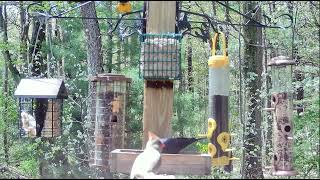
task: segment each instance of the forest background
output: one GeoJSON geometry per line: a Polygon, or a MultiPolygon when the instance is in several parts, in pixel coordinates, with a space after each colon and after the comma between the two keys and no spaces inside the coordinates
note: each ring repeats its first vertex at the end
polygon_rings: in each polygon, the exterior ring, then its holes
{"type": "MultiPolygon", "coordinates": [[[[48,21],[30,17],[27,13],[28,1],[1,1],[0,6],[0,50],[2,54],[0,58],[1,85],[0,92],[0,158],[1,178],[19,177],[40,178],[46,177],[57,178],[95,178],[95,172],[88,167],[88,148],[86,144],[88,137],[86,131],[88,87],[88,60],[90,55],[87,45],[91,43],[86,37],[86,28],[81,18],[61,18],[48,21]],[[28,139],[18,137],[19,108],[17,99],[13,94],[21,78],[30,77],[36,75],[63,78],[70,97],[64,101],[63,124],[63,135],[53,140],[44,141],[40,138],[28,139]],[[48,61],[52,66],[48,70],[48,61]]],[[[234,134],[231,146],[237,149],[233,152],[235,157],[240,157],[240,161],[233,161],[233,171],[227,174],[220,169],[214,168],[211,176],[184,176],[184,178],[237,178],[246,177],[253,178],[256,169],[262,169],[257,178],[278,178],[270,175],[272,152],[271,145],[272,133],[269,128],[272,123],[272,114],[261,109],[267,107],[270,96],[270,72],[266,65],[267,61],[276,56],[289,56],[299,63],[292,68],[297,72],[301,72],[304,78],[300,81],[294,81],[294,88],[302,86],[304,90],[304,98],[293,102],[304,107],[304,113],[294,112],[294,167],[300,173],[295,178],[319,178],[320,159],[319,128],[319,75],[320,57],[319,53],[320,19],[320,3],[316,1],[260,1],[256,2],[236,1],[222,1],[231,7],[244,13],[250,8],[258,6],[259,12],[273,19],[284,13],[292,15],[294,24],[288,28],[261,28],[261,33],[248,34],[246,27],[234,25],[217,24],[217,28],[224,30],[228,40],[228,54],[230,61],[230,78],[231,82],[229,100],[229,130],[234,134]],[[256,117],[257,127],[247,125],[252,111],[247,91],[251,80],[258,80],[262,81],[262,86],[257,88],[259,100],[255,111],[261,112],[261,118],[256,117]],[[249,71],[252,67],[246,50],[250,45],[262,52],[256,61],[263,72],[259,74],[249,71]],[[245,150],[246,132],[260,132],[259,143],[245,150]],[[249,153],[257,159],[258,165],[253,169],[243,161],[243,153],[249,153]],[[258,38],[257,44],[249,44],[244,39],[251,36],[258,38]]],[[[174,83],[174,100],[172,126],[174,136],[194,137],[198,134],[206,132],[208,113],[208,69],[207,62],[211,54],[209,41],[187,35],[182,38],[181,58],[182,78],[174,83]]],[[[140,43],[139,34],[135,33],[127,37],[122,31],[124,26],[141,27],[141,21],[135,20],[122,22],[112,34],[108,33],[114,26],[115,21],[99,18],[97,27],[101,36],[101,63],[99,68],[101,72],[122,74],[132,78],[127,111],[127,131],[131,137],[127,144],[127,148],[140,149],[142,142],[143,80],[139,75],[140,43]]],[[[245,23],[244,18],[213,1],[183,1],[180,5],[182,9],[207,14],[218,22],[223,21],[231,23],[245,23]]],[[[116,10],[117,1],[96,1],[93,7],[95,11],[89,11],[90,7],[70,11],[66,16],[82,16],[92,13],[98,17],[119,17],[120,15],[116,10]]],[[[77,2],[55,1],[44,1],[37,11],[47,11],[53,3],[61,10],[73,7],[77,2]]],[[[189,148],[195,151],[207,153],[206,142],[199,142],[189,148]]],[[[137,10],[142,9],[144,1],[131,1],[132,9],[137,10]]],[[[204,21],[202,17],[193,16],[189,18],[194,21],[204,21]]],[[[259,16],[257,20],[262,23],[267,22],[265,16],[259,16]]],[[[139,18],[133,14],[127,18],[139,18]]],[[[209,32],[212,37],[214,32],[211,28],[209,32]]],[[[114,174],[115,179],[121,177],[114,174]]],[[[278,22],[284,25],[285,21],[278,22]]]]}

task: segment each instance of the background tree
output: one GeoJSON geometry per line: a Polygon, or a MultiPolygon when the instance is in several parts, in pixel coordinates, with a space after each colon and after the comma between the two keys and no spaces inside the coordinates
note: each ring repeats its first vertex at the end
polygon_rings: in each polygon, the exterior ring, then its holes
{"type": "MultiPolygon", "coordinates": [[[[103,58],[101,38],[99,23],[97,19],[87,19],[83,18],[83,24],[86,38],[87,46],[87,65],[88,77],[89,79],[94,76],[103,72],[103,58]]],[[[94,135],[92,130],[96,127],[93,122],[95,122],[91,115],[91,109],[94,107],[91,103],[90,99],[95,90],[93,87],[93,83],[89,80],[89,90],[88,88],[89,99],[87,103],[88,112],[87,115],[87,120],[90,125],[88,132],[88,140],[87,138],[89,154],[93,144],[90,137],[94,135]]],[[[80,12],[82,17],[97,18],[96,10],[95,6],[95,2],[90,2],[80,8],[80,12]]],[[[97,168],[97,177],[101,176],[104,177],[110,177],[109,172],[100,172],[97,168]]]]}
{"type": "MultiPolygon", "coordinates": [[[[262,85],[261,77],[262,71],[262,62],[263,58],[262,43],[262,29],[254,26],[245,26],[244,29],[245,46],[244,49],[244,76],[245,80],[246,100],[248,101],[248,105],[246,115],[244,138],[243,140],[244,144],[244,152],[242,174],[243,178],[250,179],[263,178],[262,163],[262,148],[261,125],[262,118],[261,113],[261,102],[260,93],[262,85]]],[[[243,4],[244,8],[244,12],[250,12],[255,16],[252,18],[258,22],[261,22],[261,9],[255,9],[257,2],[248,1],[243,4]]],[[[250,25],[255,23],[251,20],[244,19],[244,23],[250,25]]]]}

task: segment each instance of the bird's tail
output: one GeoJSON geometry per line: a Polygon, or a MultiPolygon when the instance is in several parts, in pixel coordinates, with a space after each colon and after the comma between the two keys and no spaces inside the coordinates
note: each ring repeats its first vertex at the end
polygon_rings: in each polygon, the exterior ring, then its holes
{"type": "Polygon", "coordinates": [[[196,141],[207,139],[207,137],[202,137],[198,138],[194,138],[196,139],[196,141]]]}

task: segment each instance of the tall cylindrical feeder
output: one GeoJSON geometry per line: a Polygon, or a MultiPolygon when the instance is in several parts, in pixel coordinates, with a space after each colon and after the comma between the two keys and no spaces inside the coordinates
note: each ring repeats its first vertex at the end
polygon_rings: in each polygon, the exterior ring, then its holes
{"type": "Polygon", "coordinates": [[[273,157],[273,167],[272,174],[278,176],[293,176],[297,174],[293,167],[293,121],[293,98],[292,75],[292,67],[296,62],[284,56],[279,56],[271,59],[267,66],[271,66],[272,89],[271,104],[273,111],[274,118],[273,129],[274,136],[273,141],[274,154],[273,157]]]}
{"type": "Polygon", "coordinates": [[[91,123],[94,128],[91,133],[92,135],[91,139],[93,143],[92,148],[90,155],[90,159],[89,163],[91,167],[96,167],[102,170],[109,170],[109,154],[112,150],[124,148],[125,144],[125,121],[126,107],[128,95],[128,90],[131,80],[130,78],[126,78],[125,76],[116,74],[99,74],[91,79],[95,93],[91,95],[92,111],[91,123]]]}
{"type": "Polygon", "coordinates": [[[230,135],[228,131],[228,107],[229,85],[229,61],[226,50],[226,46],[225,37],[223,33],[216,33],[213,39],[212,48],[212,55],[208,61],[209,69],[209,118],[208,123],[213,125],[217,127],[213,128],[207,128],[214,132],[207,132],[212,137],[209,137],[211,141],[208,148],[210,153],[212,157],[212,166],[224,166],[226,171],[231,171],[232,168],[231,163],[231,154],[229,146],[230,142],[230,135]],[[223,49],[223,55],[216,55],[216,49],[217,39],[219,34],[222,35],[223,49]]]}

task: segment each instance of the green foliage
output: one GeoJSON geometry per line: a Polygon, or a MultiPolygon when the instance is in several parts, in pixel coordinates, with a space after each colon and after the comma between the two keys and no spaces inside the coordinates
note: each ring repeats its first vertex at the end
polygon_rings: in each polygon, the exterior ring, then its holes
{"type": "Polygon", "coordinates": [[[132,68],[128,69],[123,69],[123,74],[132,79],[130,87],[129,96],[128,107],[136,107],[134,108],[128,108],[127,112],[128,116],[127,115],[128,130],[130,133],[130,144],[128,144],[129,147],[138,149],[141,148],[142,142],[141,143],[142,137],[142,127],[143,105],[143,81],[139,76],[139,70],[136,68],[132,68]]]}
{"type": "Polygon", "coordinates": [[[294,129],[295,127],[294,135],[295,139],[294,152],[294,157],[295,157],[294,161],[296,169],[299,173],[299,178],[315,177],[319,176],[319,165],[320,160],[319,151],[319,138],[320,132],[319,128],[320,116],[319,110],[320,106],[320,101],[319,97],[313,97],[310,105],[306,106],[305,111],[301,116],[295,116],[294,121],[294,129]]]}
{"type": "Polygon", "coordinates": [[[207,153],[208,151],[208,143],[206,143],[196,142],[196,145],[198,152],[203,153],[207,153]]]}
{"type": "Polygon", "coordinates": [[[39,165],[37,159],[32,158],[32,159],[27,160],[23,161],[21,161],[19,169],[23,170],[21,171],[23,172],[31,177],[35,177],[37,176],[39,172],[38,169],[39,165]]]}

